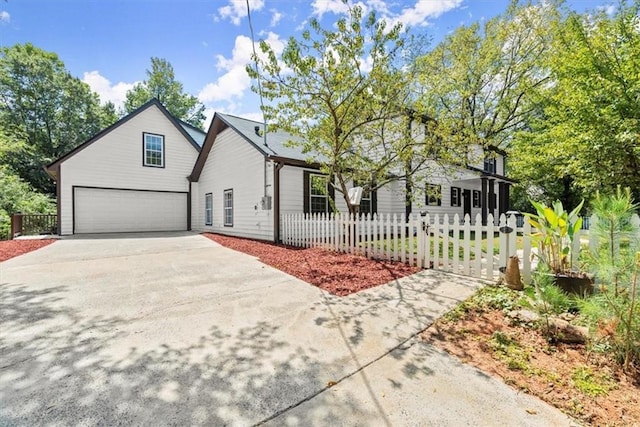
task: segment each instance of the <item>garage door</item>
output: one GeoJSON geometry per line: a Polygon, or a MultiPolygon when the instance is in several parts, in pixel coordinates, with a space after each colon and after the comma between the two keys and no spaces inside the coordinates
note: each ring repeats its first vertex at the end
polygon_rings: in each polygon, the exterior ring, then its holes
{"type": "Polygon", "coordinates": [[[145,231],[172,231],[187,230],[187,193],[177,193],[148,191],[103,189],[76,187],[74,191],[74,233],[136,232],[145,231]]]}

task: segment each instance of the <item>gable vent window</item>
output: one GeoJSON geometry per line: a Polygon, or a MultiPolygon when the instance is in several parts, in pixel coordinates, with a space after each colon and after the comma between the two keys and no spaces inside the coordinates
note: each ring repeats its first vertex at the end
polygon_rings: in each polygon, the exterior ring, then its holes
{"type": "Polygon", "coordinates": [[[497,161],[495,157],[486,157],[484,160],[484,171],[489,173],[493,173],[493,174],[497,173],[497,161]]]}
{"type": "Polygon", "coordinates": [[[163,168],[165,163],[164,148],[164,136],[155,134],[143,133],[143,165],[150,167],[158,167],[163,168]]]}

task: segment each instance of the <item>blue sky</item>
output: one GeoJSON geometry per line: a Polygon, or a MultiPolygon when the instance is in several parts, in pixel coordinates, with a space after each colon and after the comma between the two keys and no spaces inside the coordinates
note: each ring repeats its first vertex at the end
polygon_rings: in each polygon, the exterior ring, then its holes
{"type": "MultiPolygon", "coordinates": [[[[183,83],[186,91],[199,97],[206,107],[209,118],[217,111],[258,119],[260,115],[257,96],[250,92],[250,82],[243,69],[252,52],[245,0],[38,0],[10,0],[0,3],[0,45],[4,47],[29,42],[42,49],[57,53],[71,73],[88,83],[100,96],[102,101],[112,100],[117,106],[121,105],[126,92],[136,82],[143,80],[152,56],[166,59],[173,65],[177,79],[183,83]]],[[[459,26],[494,16],[506,8],[509,0],[360,0],[360,4],[392,21],[399,21],[409,25],[416,31],[425,32],[437,41],[459,26]]],[[[345,9],[340,0],[250,0],[252,20],[256,38],[268,40],[276,50],[282,49],[287,39],[298,34],[310,17],[314,16],[329,27],[345,9]]],[[[575,10],[611,7],[611,1],[573,0],[567,4],[575,10]]]]}

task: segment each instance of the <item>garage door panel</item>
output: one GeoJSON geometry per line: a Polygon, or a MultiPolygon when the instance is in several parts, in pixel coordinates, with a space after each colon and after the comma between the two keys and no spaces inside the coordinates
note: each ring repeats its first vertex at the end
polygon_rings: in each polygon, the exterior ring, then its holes
{"type": "Polygon", "coordinates": [[[84,188],[75,188],[74,197],[74,233],[132,232],[145,231],[179,231],[187,229],[187,194],[149,191],[84,188]]]}

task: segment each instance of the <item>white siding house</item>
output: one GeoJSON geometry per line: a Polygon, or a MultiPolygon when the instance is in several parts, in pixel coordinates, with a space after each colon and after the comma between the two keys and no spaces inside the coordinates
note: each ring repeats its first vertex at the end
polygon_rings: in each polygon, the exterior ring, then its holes
{"type": "MultiPolygon", "coordinates": [[[[305,154],[287,144],[291,137],[283,132],[268,132],[265,139],[262,123],[216,112],[207,134],[172,117],[157,100],[152,100],[115,124],[49,165],[46,170],[57,180],[59,233],[63,235],[79,233],[186,230],[206,231],[242,237],[279,241],[281,214],[330,212],[333,206],[342,213],[347,210],[345,201],[321,173],[318,165],[308,161],[305,154]]],[[[409,194],[405,181],[393,181],[367,196],[360,205],[361,213],[406,215],[427,212],[431,214],[470,214],[473,219],[480,212],[483,218],[505,212],[508,208],[510,181],[504,175],[504,153],[497,150],[486,157],[481,148],[475,148],[474,160],[466,167],[446,167],[433,162],[426,173],[416,179],[409,194]]]]}
{"type": "Polygon", "coordinates": [[[62,235],[83,233],[187,230],[189,226],[189,183],[188,178],[199,151],[199,145],[194,138],[204,137],[204,133],[172,117],[157,100],[152,100],[73,150],[47,166],[47,171],[57,180],[58,222],[58,233],[62,235]]]}
{"type": "MultiPolygon", "coordinates": [[[[318,166],[307,161],[303,153],[287,144],[290,136],[281,132],[268,132],[265,142],[262,123],[228,115],[216,113],[192,173],[193,229],[256,239],[279,240],[280,215],[298,213],[330,212],[332,203],[341,213],[347,210],[343,197],[326,184],[327,177],[321,174],[318,166]],[[317,191],[318,185],[326,190],[317,191]]],[[[462,218],[466,212],[474,219],[479,212],[486,219],[489,213],[504,213],[508,208],[508,188],[511,182],[503,174],[504,168],[503,153],[498,150],[486,158],[492,160],[482,164],[485,153],[481,150],[474,154],[475,163],[466,167],[444,167],[433,163],[428,176],[422,176],[414,186],[408,205],[405,181],[393,181],[374,192],[366,202],[368,212],[380,214],[397,214],[401,216],[411,213],[450,214],[451,220],[456,212],[462,218]]]]}

